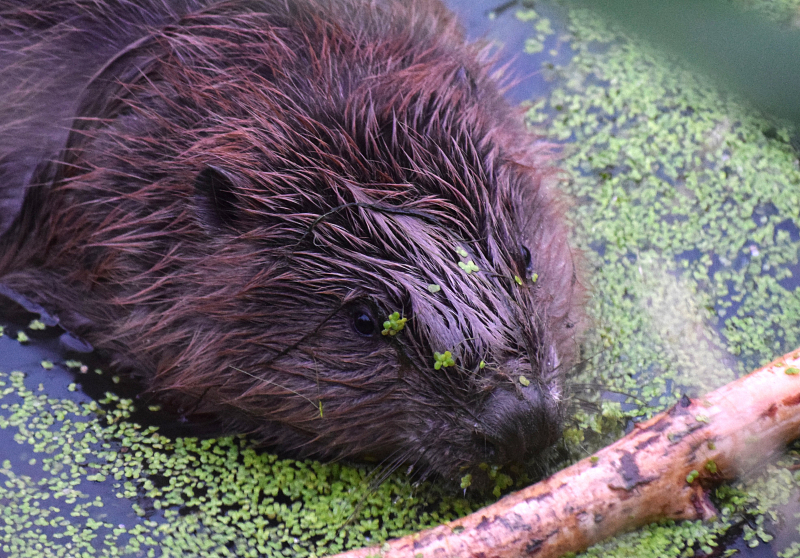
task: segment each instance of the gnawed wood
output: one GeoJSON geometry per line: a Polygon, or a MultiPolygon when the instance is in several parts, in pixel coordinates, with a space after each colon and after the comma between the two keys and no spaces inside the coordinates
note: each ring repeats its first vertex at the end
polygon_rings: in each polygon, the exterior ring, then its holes
{"type": "Polygon", "coordinates": [[[391,541],[382,546],[360,549],[341,554],[335,558],[363,558],[369,556],[416,558],[516,558],[520,556],[556,557],[570,551],[578,552],[613,535],[662,519],[705,519],[715,515],[706,490],[766,460],[780,447],[800,436],[800,353],[799,349],[756,371],[696,400],[685,398],[669,410],[637,425],[631,433],[610,446],[541,482],[505,497],[494,504],[463,518],[438,527],[391,541]]]}

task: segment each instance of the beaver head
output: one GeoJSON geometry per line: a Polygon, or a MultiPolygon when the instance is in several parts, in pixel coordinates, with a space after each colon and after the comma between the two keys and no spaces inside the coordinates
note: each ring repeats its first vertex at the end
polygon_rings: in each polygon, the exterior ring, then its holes
{"type": "Polygon", "coordinates": [[[547,148],[526,133],[501,96],[484,49],[466,44],[450,15],[435,1],[176,2],[167,14],[164,2],[125,3],[67,0],[78,16],[52,13],[47,29],[30,26],[32,54],[53,77],[24,82],[29,98],[41,99],[44,86],[78,91],[46,133],[52,141],[66,128],[59,151],[43,155],[31,174],[24,208],[3,240],[0,281],[59,313],[64,324],[144,378],[151,391],[189,411],[213,413],[235,428],[294,455],[320,457],[373,456],[456,477],[482,462],[504,463],[535,455],[558,438],[562,419],[564,370],[575,360],[580,289],[557,197],[548,184],[547,148]],[[64,48],[88,30],[108,41],[99,54],[64,48]]]}

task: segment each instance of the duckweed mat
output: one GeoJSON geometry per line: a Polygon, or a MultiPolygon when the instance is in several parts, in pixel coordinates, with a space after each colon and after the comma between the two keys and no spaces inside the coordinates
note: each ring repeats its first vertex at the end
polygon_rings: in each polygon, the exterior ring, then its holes
{"type": "Polygon", "coordinates": [[[466,500],[441,494],[432,486],[413,487],[401,477],[375,485],[367,468],[286,460],[254,449],[243,436],[208,439],[163,436],[156,425],[144,426],[131,420],[134,401],[109,392],[96,400],[85,395],[82,387],[107,380],[76,359],[54,363],[53,335],[28,328],[22,330],[28,350],[18,351],[19,335],[6,321],[5,334],[0,340],[0,354],[14,353],[43,360],[19,364],[28,371],[0,372],[0,546],[3,556],[37,557],[58,556],[303,556],[327,554],[396,536],[467,513],[472,508],[466,500]]]}
{"type": "MultiPolygon", "coordinates": [[[[589,362],[573,379],[576,408],[586,399],[600,412],[578,408],[565,438],[574,453],[589,452],[622,434],[632,422],[661,411],[684,394],[695,396],[714,389],[800,345],[800,296],[797,291],[800,247],[800,174],[795,129],[788,123],[773,121],[676,60],[604,21],[596,13],[564,2],[559,13],[565,14],[566,29],[543,41],[535,23],[536,49],[556,56],[559,49],[572,49],[569,64],[543,63],[543,71],[554,84],[549,97],[533,101],[526,116],[541,135],[561,145],[566,190],[573,200],[571,215],[591,279],[593,325],[583,350],[589,362]]],[[[591,549],[586,556],[640,556],[729,555],[781,537],[775,547],[785,557],[798,555],[798,497],[796,455],[793,450],[777,463],[717,492],[721,516],[712,522],[655,525],[591,549]]],[[[796,5],[769,6],[768,16],[787,28],[796,20],[796,5]]],[[[523,10],[523,19],[537,21],[541,15],[523,10]]],[[[766,4],[750,3],[753,18],[766,4]]],[[[775,555],[767,547],[756,555],[775,555]]]]}
{"type": "MultiPolygon", "coordinates": [[[[493,22],[495,35],[521,36],[515,74],[537,74],[534,90],[550,92],[527,103],[527,120],[542,136],[560,146],[563,187],[572,199],[570,214],[591,287],[590,309],[593,322],[583,350],[585,363],[571,373],[574,409],[561,452],[565,465],[614,440],[636,421],[664,409],[685,393],[695,397],[800,345],[800,297],[796,289],[800,248],[800,170],[792,126],[771,120],[669,57],[607,23],[594,13],[567,3],[505,8],[493,22]]],[[[285,460],[253,448],[244,437],[198,438],[163,426],[171,421],[147,400],[137,400],[111,372],[77,355],[66,355],[57,347],[58,331],[28,317],[0,316],[0,507],[0,554],[12,557],[89,556],[319,556],[397,536],[473,511],[482,500],[429,483],[415,486],[401,473],[376,486],[380,472],[364,467],[285,460]]],[[[714,494],[721,514],[712,522],[659,523],[594,547],[583,556],[651,557],[682,556],[800,556],[797,512],[800,447],[795,447],[771,464],[714,494]]],[[[797,7],[787,3],[747,2],[785,27],[793,24],[797,7]]]]}

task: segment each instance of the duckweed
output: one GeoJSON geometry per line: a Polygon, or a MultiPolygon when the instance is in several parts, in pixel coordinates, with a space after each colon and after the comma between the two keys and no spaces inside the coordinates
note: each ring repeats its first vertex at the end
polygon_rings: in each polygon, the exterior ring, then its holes
{"type": "MultiPolygon", "coordinates": [[[[696,398],[800,345],[800,296],[797,292],[800,248],[800,168],[792,141],[796,133],[789,124],[770,120],[673,58],[629,37],[588,9],[565,2],[559,7],[567,22],[555,45],[572,55],[544,61],[544,72],[553,80],[552,94],[529,104],[528,121],[534,130],[563,147],[559,163],[568,176],[562,186],[575,202],[570,213],[576,230],[574,241],[584,256],[591,283],[590,311],[592,323],[582,354],[592,363],[573,377],[576,383],[605,386],[604,397],[620,402],[618,415],[588,411],[589,405],[577,405],[564,439],[573,461],[623,434],[632,421],[645,419],[675,403],[684,394],[696,398]]],[[[663,522],[594,546],[582,556],[672,556],[711,553],[727,530],[738,522],[756,526],[746,541],[755,544],[769,540],[769,523],[777,512],[774,494],[797,494],[797,480],[774,467],[716,492],[721,515],[711,522],[663,522]]],[[[761,2],[741,2],[788,25],[795,21],[798,2],[761,2]]],[[[602,393],[574,395],[597,403],[602,393]]]]}
{"type": "Polygon", "coordinates": [[[0,499],[3,503],[0,549],[5,556],[31,557],[36,556],[318,556],[383,540],[466,513],[473,508],[465,499],[441,496],[426,500],[438,491],[432,486],[412,487],[404,477],[394,477],[376,487],[370,484],[368,469],[308,461],[296,462],[258,451],[243,436],[214,439],[170,438],[159,433],[157,426],[142,426],[130,420],[135,407],[132,401],[108,392],[100,401],[61,399],[28,388],[26,374],[0,372],[1,385],[7,386],[0,399],[0,430],[10,432],[19,449],[8,453],[0,466],[0,499]]]}
{"type": "Polygon", "coordinates": [[[387,336],[394,336],[404,328],[408,318],[401,318],[399,312],[394,312],[388,316],[387,320],[383,322],[383,326],[382,335],[387,336]]]}
{"type": "Polygon", "coordinates": [[[450,367],[456,365],[452,354],[450,351],[446,351],[442,354],[443,353],[434,352],[434,369],[438,370],[444,367],[450,367]]]}

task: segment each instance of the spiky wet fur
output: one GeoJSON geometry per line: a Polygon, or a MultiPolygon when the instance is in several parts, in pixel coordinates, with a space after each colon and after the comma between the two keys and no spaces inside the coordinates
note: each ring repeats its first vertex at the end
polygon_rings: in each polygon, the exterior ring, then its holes
{"type": "Polygon", "coordinates": [[[526,133],[500,95],[484,47],[465,45],[453,17],[436,1],[282,0],[0,0],[0,203],[5,219],[0,221],[0,282],[59,314],[63,324],[145,379],[150,390],[188,412],[212,412],[236,430],[253,433],[268,445],[296,455],[329,458],[371,455],[456,477],[484,460],[504,461],[537,451],[557,438],[561,417],[561,377],[575,357],[581,293],[557,197],[548,182],[547,148],[526,133]],[[395,310],[410,319],[398,336],[362,336],[353,329],[353,315],[367,312],[379,324],[395,310]],[[456,366],[434,370],[434,351],[453,353],[456,366]],[[457,264],[472,259],[480,271],[467,274],[457,264]],[[537,434],[520,434],[532,416],[537,434]],[[522,405],[524,420],[510,410],[522,405]]]}

